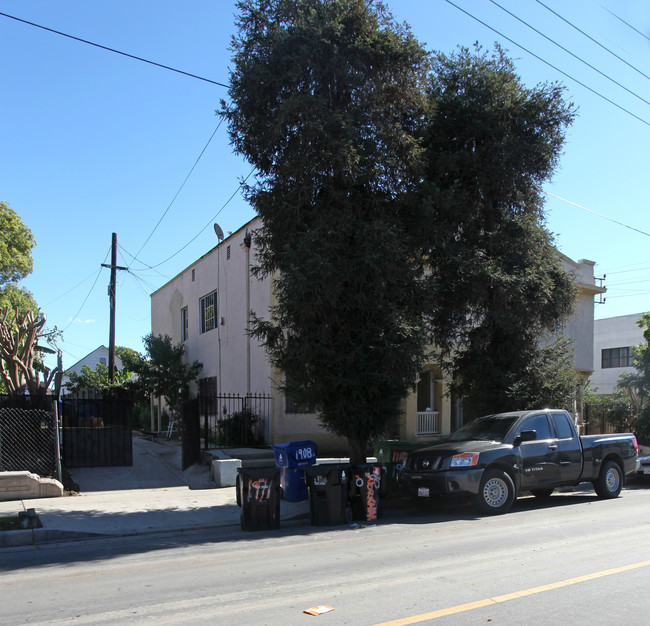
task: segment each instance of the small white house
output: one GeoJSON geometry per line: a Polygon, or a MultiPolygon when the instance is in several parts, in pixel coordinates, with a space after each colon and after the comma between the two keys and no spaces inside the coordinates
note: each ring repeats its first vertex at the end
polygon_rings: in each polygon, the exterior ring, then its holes
{"type": "MultiPolygon", "coordinates": [[[[88,366],[91,370],[95,370],[98,364],[102,364],[108,367],[109,353],[108,348],[102,345],[65,370],[62,380],[61,394],[66,393],[66,381],[69,379],[67,375],[71,372],[80,373],[84,365],[88,366]]],[[[121,370],[123,366],[121,359],[115,354],[115,368],[121,370]]]]}

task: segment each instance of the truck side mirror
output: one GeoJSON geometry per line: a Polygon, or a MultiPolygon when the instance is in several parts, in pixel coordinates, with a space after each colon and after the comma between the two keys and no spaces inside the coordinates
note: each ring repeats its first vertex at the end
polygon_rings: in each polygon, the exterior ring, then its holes
{"type": "Polygon", "coordinates": [[[524,430],[526,431],[521,431],[521,433],[515,437],[514,444],[515,446],[519,445],[524,442],[537,440],[537,434],[535,430],[524,430]]]}

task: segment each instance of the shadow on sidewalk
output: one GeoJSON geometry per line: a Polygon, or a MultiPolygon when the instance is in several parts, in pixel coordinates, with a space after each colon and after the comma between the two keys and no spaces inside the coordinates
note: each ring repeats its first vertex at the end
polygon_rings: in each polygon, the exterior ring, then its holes
{"type": "Polygon", "coordinates": [[[133,436],[133,466],[125,466],[85,468],[69,468],[69,472],[82,493],[104,491],[151,489],[187,486],[191,489],[207,489],[216,487],[211,478],[209,465],[196,464],[185,471],[181,471],[182,453],[180,440],[152,439],[134,431],[133,436]]]}

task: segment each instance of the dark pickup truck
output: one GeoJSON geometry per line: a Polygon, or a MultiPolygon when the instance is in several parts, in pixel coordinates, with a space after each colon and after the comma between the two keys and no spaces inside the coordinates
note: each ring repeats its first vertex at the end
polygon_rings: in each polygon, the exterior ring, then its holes
{"type": "Polygon", "coordinates": [[[403,488],[413,496],[422,499],[436,496],[459,495],[471,496],[476,507],[485,514],[507,513],[520,491],[529,491],[537,497],[548,497],[556,487],[576,485],[581,482],[591,482],[600,498],[618,497],[627,475],[635,470],[638,447],[634,434],[620,434],[579,436],[569,412],[561,410],[546,409],[503,413],[482,417],[466,424],[441,443],[409,453],[400,477],[403,488]]]}

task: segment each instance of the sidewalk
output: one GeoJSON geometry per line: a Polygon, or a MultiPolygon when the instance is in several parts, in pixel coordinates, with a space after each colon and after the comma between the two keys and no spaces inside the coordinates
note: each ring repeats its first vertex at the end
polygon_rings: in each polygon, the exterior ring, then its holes
{"type": "MultiPolygon", "coordinates": [[[[71,470],[72,477],[80,487],[81,493],[73,496],[0,502],[0,517],[16,516],[21,510],[34,509],[44,527],[37,529],[0,532],[0,548],[106,536],[121,536],[227,526],[239,526],[241,509],[236,504],[235,487],[214,488],[208,466],[196,465],[181,473],[181,449],[178,441],[153,440],[135,435],[133,442],[133,467],[80,468],[71,470]]],[[[293,503],[282,500],[281,505],[281,519],[286,520],[308,515],[308,502],[293,503]]]]}

